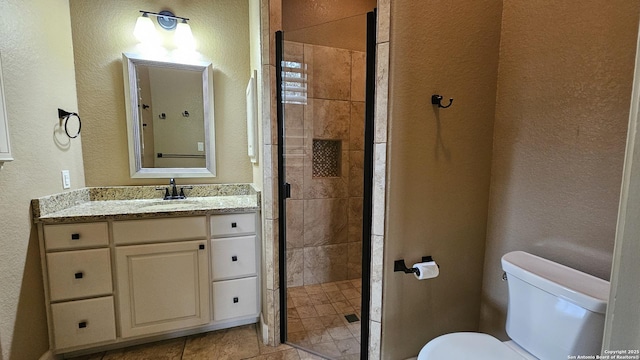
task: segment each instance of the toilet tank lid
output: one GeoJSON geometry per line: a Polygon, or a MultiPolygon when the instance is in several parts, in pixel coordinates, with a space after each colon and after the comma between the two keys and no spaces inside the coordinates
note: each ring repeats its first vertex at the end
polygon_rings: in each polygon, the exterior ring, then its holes
{"type": "Polygon", "coordinates": [[[543,258],[521,251],[515,251],[505,254],[502,258],[502,269],[510,276],[514,276],[530,284],[561,298],[565,299],[593,312],[604,313],[608,302],[610,283],[604,280],[543,258]]]}

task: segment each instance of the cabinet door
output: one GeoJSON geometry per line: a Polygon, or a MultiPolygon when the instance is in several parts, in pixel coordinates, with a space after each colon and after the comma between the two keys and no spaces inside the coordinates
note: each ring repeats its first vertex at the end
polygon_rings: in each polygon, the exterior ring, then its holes
{"type": "Polygon", "coordinates": [[[208,255],[207,242],[203,240],[120,247],[116,247],[116,259],[119,309],[122,337],[128,337],[162,332],[206,324],[210,322],[208,255]]]}

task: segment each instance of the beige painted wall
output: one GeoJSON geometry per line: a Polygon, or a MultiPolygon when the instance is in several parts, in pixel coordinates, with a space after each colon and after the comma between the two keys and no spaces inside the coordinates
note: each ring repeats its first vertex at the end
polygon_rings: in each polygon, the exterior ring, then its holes
{"type": "Polygon", "coordinates": [[[0,47],[6,104],[14,161],[5,164],[0,171],[0,217],[2,221],[0,234],[0,360],[38,359],[48,348],[48,340],[37,233],[31,222],[30,199],[62,191],[60,170],[67,169],[71,172],[72,188],[84,187],[81,138],[70,141],[58,127],[57,108],[77,112],[76,91],[68,0],[2,0],[0,4],[0,47]]]}
{"type": "MultiPolygon", "coordinates": [[[[70,0],[73,34],[73,49],[75,58],[78,92],[78,101],[81,113],[86,120],[83,130],[85,140],[83,149],[87,186],[154,184],[165,182],[157,179],[130,179],[129,172],[121,53],[134,50],[137,43],[132,33],[140,9],[157,12],[166,8],[171,10],[178,16],[188,17],[200,53],[214,64],[214,77],[217,177],[180,180],[184,182],[209,182],[220,183],[251,182],[253,178],[252,167],[247,154],[245,91],[250,76],[249,17],[248,1],[227,0],[221,1],[196,0],[187,2],[142,0],[130,1],[94,1],[70,0]]],[[[172,35],[163,30],[163,34],[172,35]]]]}
{"type": "Polygon", "coordinates": [[[373,10],[376,6],[377,0],[351,0],[347,1],[341,0],[307,0],[303,1],[297,0],[282,0],[282,28],[285,32],[297,30],[351,17],[364,14],[373,10]]]}
{"type": "Polygon", "coordinates": [[[512,0],[504,3],[493,156],[491,190],[482,300],[482,330],[504,338],[504,325],[507,297],[507,284],[501,281],[500,257],[508,251],[523,250],[559,262],[605,279],[609,278],[613,248],[628,120],[639,12],[638,3],[621,0],[606,2],[593,0],[580,2],[555,2],[553,8],[536,1],[512,0]]]}
{"type": "Polygon", "coordinates": [[[435,336],[452,331],[478,331],[479,313],[488,201],[500,29],[501,2],[493,0],[473,1],[421,1],[400,0],[391,2],[389,133],[387,188],[387,228],[385,242],[382,323],[382,359],[402,359],[416,355],[424,344],[435,336]],[[425,255],[432,255],[441,266],[439,278],[419,282],[411,275],[393,272],[393,260],[405,259],[409,266],[425,255]],[[452,108],[436,110],[430,103],[431,94],[455,98],[452,108]]]}

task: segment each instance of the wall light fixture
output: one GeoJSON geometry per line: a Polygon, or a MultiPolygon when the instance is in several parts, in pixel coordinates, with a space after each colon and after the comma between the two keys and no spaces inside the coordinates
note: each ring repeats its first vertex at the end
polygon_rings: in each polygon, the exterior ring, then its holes
{"type": "Polygon", "coordinates": [[[154,25],[149,16],[155,16],[159,26],[168,31],[175,29],[174,40],[175,44],[178,48],[191,50],[195,49],[195,41],[190,27],[187,21],[190,19],[176,16],[171,12],[166,10],[156,13],[148,11],[140,10],[142,14],[137,20],[134,30],[134,36],[142,43],[158,45],[160,42],[160,37],[156,30],[154,25]]]}

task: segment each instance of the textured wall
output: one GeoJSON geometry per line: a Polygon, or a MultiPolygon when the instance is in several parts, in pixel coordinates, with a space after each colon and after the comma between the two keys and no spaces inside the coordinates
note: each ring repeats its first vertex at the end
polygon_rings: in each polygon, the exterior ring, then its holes
{"type": "Polygon", "coordinates": [[[536,1],[511,0],[504,3],[498,82],[490,204],[484,274],[481,330],[503,336],[508,286],[501,279],[500,257],[511,250],[523,250],[567,265],[605,279],[609,278],[614,240],[627,127],[638,23],[638,3],[623,0],[611,1],[555,2],[553,8],[536,1]]]}
{"type": "Polygon", "coordinates": [[[140,9],[157,12],[167,7],[179,16],[188,17],[200,53],[214,64],[214,77],[217,177],[212,179],[201,178],[190,182],[213,182],[218,183],[251,182],[253,178],[251,163],[247,155],[245,93],[246,86],[250,77],[249,24],[248,1],[229,0],[219,1],[156,1],[148,0],[126,1],[94,1],[70,0],[79,107],[86,122],[83,129],[85,140],[83,147],[87,186],[154,184],[161,180],[130,179],[129,171],[121,53],[134,50],[137,43],[132,33],[140,9]]]}
{"type": "Polygon", "coordinates": [[[382,359],[402,359],[416,355],[424,344],[437,335],[454,331],[478,331],[479,313],[488,201],[496,83],[502,3],[494,0],[474,1],[426,1],[394,0],[391,4],[389,127],[387,190],[387,228],[385,242],[382,323],[382,359]],[[440,277],[420,282],[410,275],[393,272],[393,260],[404,258],[409,265],[420,260],[423,255],[432,255],[441,266],[440,277]],[[436,110],[430,103],[430,96],[437,93],[455,99],[452,108],[436,110]]]}
{"type": "Polygon", "coordinates": [[[14,161],[5,164],[0,171],[0,217],[2,221],[0,234],[0,360],[37,360],[48,348],[48,340],[37,233],[32,224],[30,209],[30,199],[62,191],[60,170],[70,169],[73,189],[84,186],[81,138],[70,141],[58,126],[57,107],[73,112],[77,111],[75,79],[68,0],[2,0],[0,4],[0,48],[6,105],[14,161]]]}

